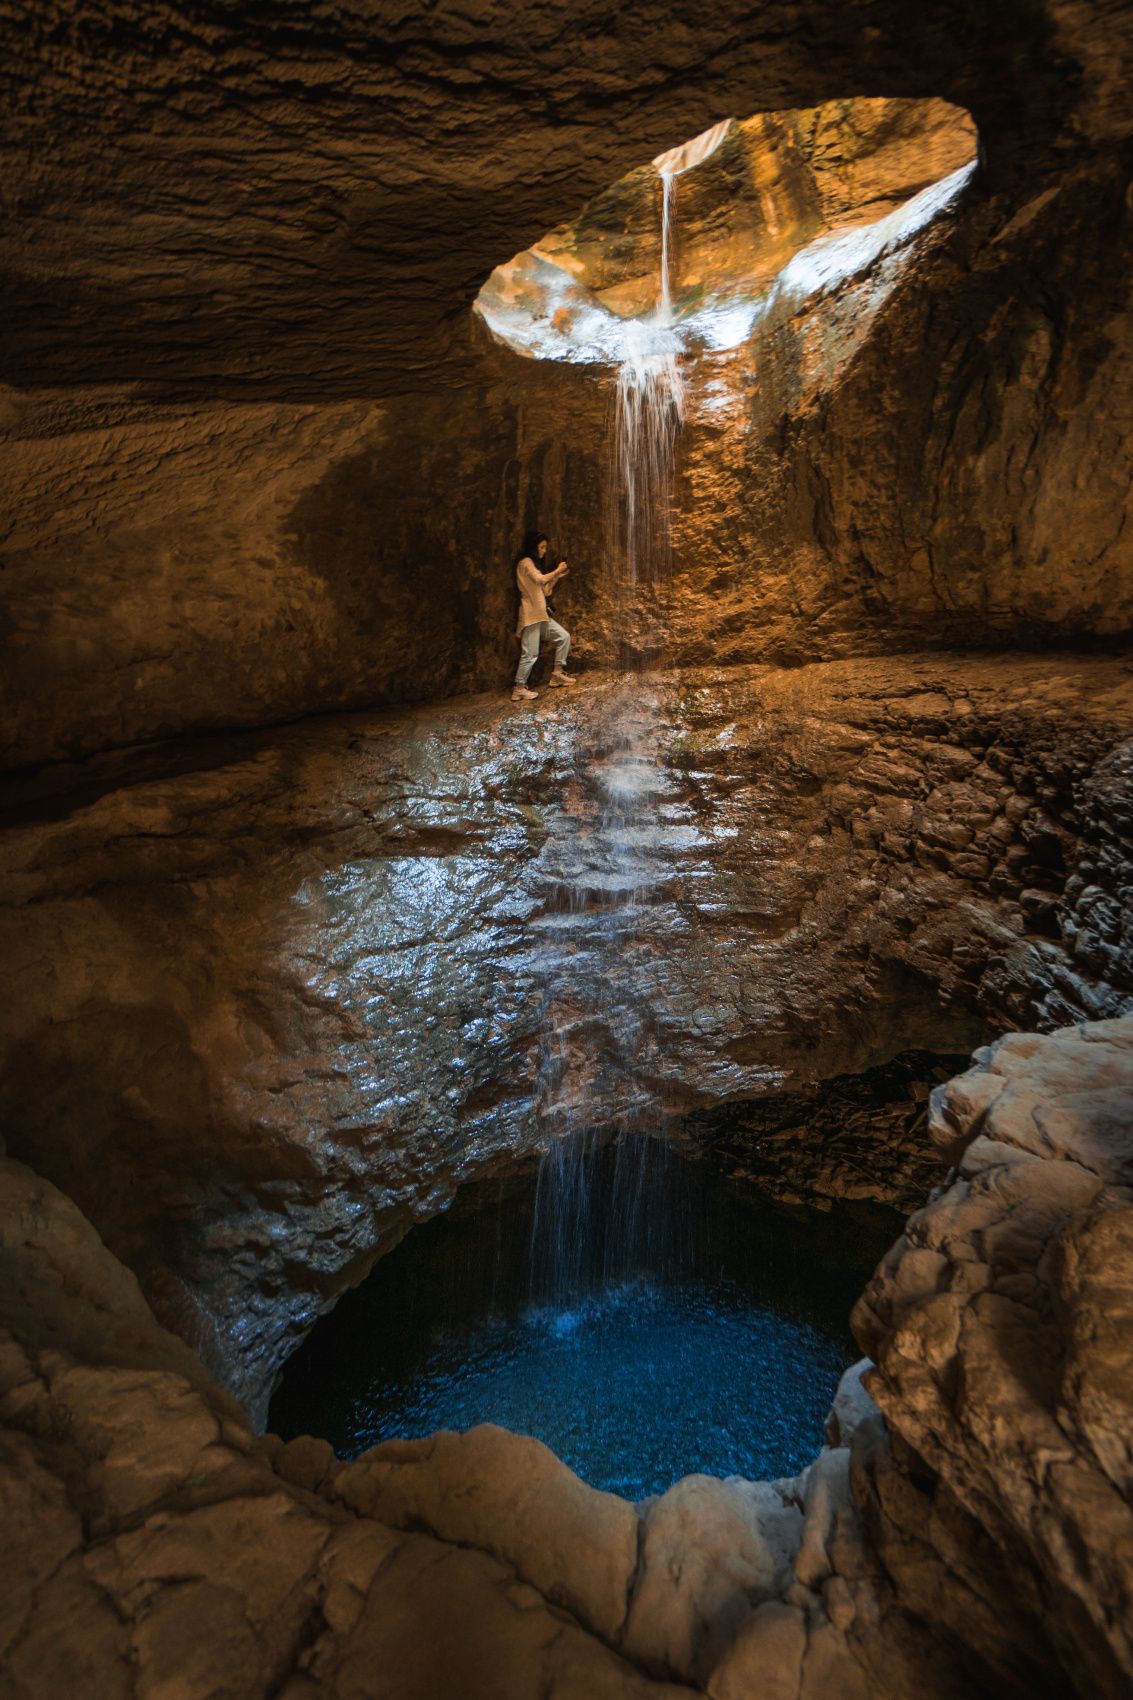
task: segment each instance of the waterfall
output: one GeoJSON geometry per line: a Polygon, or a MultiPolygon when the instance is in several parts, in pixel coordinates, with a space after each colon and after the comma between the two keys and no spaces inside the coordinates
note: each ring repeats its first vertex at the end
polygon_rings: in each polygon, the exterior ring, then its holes
{"type": "Polygon", "coordinates": [[[672,209],[675,192],[675,178],[671,172],[662,172],[662,212],[659,317],[665,325],[671,324],[672,312],[669,266],[670,232],[672,209]]]}
{"type": "Polygon", "coordinates": [[[680,341],[673,317],[670,277],[671,243],[676,178],[672,173],[660,173],[662,196],[660,280],[657,305],[650,317],[624,323],[615,394],[609,538],[611,558],[622,566],[628,596],[639,583],[655,583],[671,564],[670,518],[672,481],[676,446],[684,408],[683,380],[678,361],[680,341]]]}
{"type": "Polygon", "coordinates": [[[693,1225],[679,1207],[690,1183],[679,1158],[666,1142],[645,1132],[625,1132],[611,1141],[583,1130],[554,1141],[539,1168],[531,1239],[530,1292],[533,1301],[569,1301],[597,1288],[678,1276],[687,1260],[693,1225]]]}
{"type": "MultiPolygon", "coordinates": [[[[648,967],[647,935],[666,896],[667,841],[662,809],[672,818],[671,782],[655,756],[663,710],[657,693],[639,678],[623,681],[610,697],[598,745],[575,768],[576,799],[560,847],[547,855],[549,929],[546,1026],[539,1076],[539,1114],[551,1138],[539,1172],[531,1248],[531,1297],[563,1302],[598,1284],[673,1272],[680,1216],[668,1203],[679,1164],[654,1129],[659,1066],[647,975],[629,966],[640,956],[648,967]]],[[[670,279],[676,177],[662,171],[660,276],[656,306],[648,318],[624,322],[615,394],[612,435],[610,552],[619,594],[619,625],[626,634],[638,586],[657,586],[670,563],[670,489],[684,401],[670,279]]],[[[632,660],[635,646],[626,642],[623,663],[632,660]]]]}

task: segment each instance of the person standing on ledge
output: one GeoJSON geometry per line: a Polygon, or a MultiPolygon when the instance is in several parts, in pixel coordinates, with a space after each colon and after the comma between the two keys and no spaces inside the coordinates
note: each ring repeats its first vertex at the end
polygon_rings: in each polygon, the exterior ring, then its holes
{"type": "Polygon", "coordinates": [[[555,661],[549,684],[558,688],[575,682],[566,672],[565,667],[570,645],[570,634],[550,616],[545,593],[570,571],[564,560],[551,572],[545,573],[540,569],[548,548],[546,534],[531,532],[525,536],[522,551],[515,568],[520,598],[520,608],[517,631],[522,645],[512,693],[512,701],[534,700],[538,693],[528,688],[527,680],[538,656],[543,637],[551,638],[555,647],[555,661]]]}

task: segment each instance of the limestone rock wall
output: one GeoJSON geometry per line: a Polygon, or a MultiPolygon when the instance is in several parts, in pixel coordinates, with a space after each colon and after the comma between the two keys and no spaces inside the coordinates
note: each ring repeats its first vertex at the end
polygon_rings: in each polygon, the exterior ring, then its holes
{"type": "MultiPolygon", "coordinates": [[[[765,160],[742,151],[771,145],[761,131],[736,126],[737,139],[677,180],[673,249],[677,324],[688,338],[710,334],[713,311],[754,315],[751,330],[733,349],[685,354],[686,414],[677,449],[671,574],[627,593],[616,574],[576,603],[580,653],[613,657],[615,629],[624,625],[643,658],[692,665],[766,658],[796,660],[960,643],[989,647],[1117,638],[1133,626],[1133,550],[1131,543],[1133,345],[1129,333],[1133,238],[1124,155],[1064,167],[1002,192],[981,167],[929,209],[925,192],[902,213],[859,204],[852,193],[819,211],[813,177],[798,187],[774,239],[763,225],[735,234],[758,214],[725,187],[728,154],[747,161],[739,184],[784,169],[778,148],[765,160]],[[693,278],[681,319],[681,255],[687,250],[693,278]],[[721,301],[698,311],[694,302],[706,285],[721,301]],[[696,190],[699,174],[715,174],[712,193],[696,190]]],[[[609,247],[618,250],[621,226],[657,196],[634,175],[596,203],[611,223],[609,247]]],[[[895,199],[916,186],[916,133],[888,165],[895,199]]],[[[578,245],[568,256],[605,279],[588,254],[596,242],[585,223],[557,238],[578,245]]],[[[624,280],[606,294],[638,288],[631,239],[622,235],[624,280]]],[[[568,508],[569,526],[590,527],[590,517],[568,508]]],[[[655,263],[656,238],[640,243],[655,263]]]]}
{"type": "Polygon", "coordinates": [[[1006,1677],[1018,1655],[1012,1628],[1031,1625],[1054,1646],[1067,1690],[1115,1697],[1126,1694],[1133,1679],[1130,1596],[1133,1519],[1129,1465],[1133,1418],[1128,1367],[1129,1257],[1133,1239],[1133,1077],[1127,1021],[1101,1023],[1047,1035],[1013,1034],[977,1054],[972,1070],[937,1090],[932,1134],[955,1166],[949,1184],[913,1217],[856,1308],[855,1332],[878,1366],[867,1382],[896,1438],[892,1453],[860,1458],[859,1497],[897,1591],[916,1590],[927,1609],[1006,1677]],[[979,1597],[985,1589],[997,1600],[994,1615],[979,1597]]]}
{"type": "Polygon", "coordinates": [[[333,0],[310,16],[273,0],[241,16],[204,14],[179,0],[126,0],[111,13],[75,10],[68,0],[3,0],[12,94],[2,138],[5,185],[18,201],[6,253],[4,371],[19,389],[108,383],[197,400],[207,395],[293,401],[428,392],[451,367],[454,321],[489,272],[636,166],[726,116],[809,108],[854,96],[940,97],[973,113],[998,179],[1025,176],[1049,156],[1113,145],[1133,129],[1122,88],[1130,42],[1128,20],[1113,0],[1046,0],[1041,8],[989,10],[975,0],[951,0],[914,19],[900,0],[883,0],[867,31],[839,0],[775,0],[755,15],[732,0],[707,0],[693,29],[650,0],[631,17],[596,15],[583,3],[533,7],[518,39],[505,0],[490,0],[471,16],[333,0]]]}
{"type": "Polygon", "coordinates": [[[927,268],[910,267],[841,381],[782,424],[795,477],[788,526],[818,575],[879,622],[893,621],[911,637],[932,642],[942,630],[973,643],[1048,640],[1059,633],[1104,636],[1128,630],[1133,616],[1133,550],[1129,541],[1130,441],[1126,422],[1133,414],[1133,355],[1128,280],[1133,249],[1133,224],[1119,165],[1035,181],[1021,204],[995,199],[969,207],[944,234],[927,268]]]}
{"type": "MultiPolygon", "coordinates": [[[[326,1442],[306,1441],[284,1448],[255,1440],[234,1403],[211,1384],[189,1351],[157,1327],[134,1283],[70,1203],[22,1166],[0,1159],[0,1255],[4,1312],[0,1343],[0,1498],[10,1570],[0,1626],[5,1692],[34,1700],[68,1689],[105,1696],[157,1696],[173,1687],[188,1700],[224,1692],[249,1700],[393,1693],[430,1700],[444,1693],[523,1700],[554,1688],[565,1695],[674,1700],[680,1690],[650,1680],[504,1562],[352,1512],[317,1489],[332,1459],[326,1442]]],[[[579,1496],[602,1501],[546,1455],[554,1474],[579,1496]]]]}
{"type": "Polygon", "coordinates": [[[4,759],[14,767],[171,734],[297,718],[313,709],[431,698],[508,679],[515,668],[513,559],[522,527],[536,510],[553,525],[566,504],[580,507],[597,471],[605,398],[586,391],[594,421],[575,408],[577,434],[567,446],[559,434],[565,391],[549,395],[541,374],[516,394],[490,381],[491,358],[482,387],[445,396],[287,405],[210,399],[189,406],[123,398],[119,391],[10,393],[0,471],[11,494],[3,559],[10,611],[4,647],[4,759]]]}
{"type": "Polygon", "coordinates": [[[608,555],[608,376],[520,358],[466,329],[478,380],[447,395],[332,404],[126,404],[117,392],[16,395],[0,457],[12,492],[3,581],[10,601],[5,657],[7,761],[19,765],[178,732],[288,719],[309,711],[505,688],[516,658],[512,561],[523,528],[537,519],[573,567],[555,602],[582,666],[617,662],[626,644],[651,663],[687,665],[802,659],[952,643],[987,645],[1119,636],[1133,620],[1133,558],[1127,514],[1133,475],[1125,423],[1133,406],[1133,346],[1126,337],[1130,226],[1119,179],[1092,171],[1033,195],[1022,215],[971,185],[939,220],[833,288],[770,308],[742,348],[695,363],[677,476],[672,577],[626,599],[608,555]]]}

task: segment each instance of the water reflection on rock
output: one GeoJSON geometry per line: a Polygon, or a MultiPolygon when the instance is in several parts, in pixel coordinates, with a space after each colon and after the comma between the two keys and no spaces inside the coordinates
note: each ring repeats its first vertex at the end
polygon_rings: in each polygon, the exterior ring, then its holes
{"type": "Polygon", "coordinates": [[[1120,947],[1133,686],[1118,660],[936,657],[652,675],[644,684],[592,678],[577,698],[518,715],[499,698],[325,721],[197,746],[193,760],[125,782],[115,773],[74,812],[14,826],[4,837],[3,951],[22,992],[3,1012],[9,1066],[0,1093],[9,1146],[67,1188],[157,1303],[259,1411],[281,1358],[342,1287],[465,1181],[531,1155],[547,1137],[546,1109],[563,1102],[589,1127],[798,1092],[912,1049],[963,1052],[994,1024],[1050,1024],[1118,1012],[1130,995],[1120,947]],[[614,707],[627,694],[653,740],[649,759],[617,759],[614,707]],[[639,1061],[630,1101],[621,1058],[631,1042],[639,1061]],[[632,927],[623,924],[630,891],[641,897],[632,927]],[[627,830],[624,803],[643,802],[627,830]]]}

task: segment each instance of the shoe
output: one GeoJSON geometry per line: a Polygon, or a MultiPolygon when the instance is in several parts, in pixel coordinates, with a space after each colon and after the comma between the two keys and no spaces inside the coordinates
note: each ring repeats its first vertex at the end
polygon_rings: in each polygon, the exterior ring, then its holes
{"type": "Polygon", "coordinates": [[[552,686],[557,686],[572,685],[576,683],[574,676],[568,675],[565,671],[559,670],[555,670],[551,675],[547,683],[552,686]]]}
{"type": "Polygon", "coordinates": [[[511,701],[518,701],[535,700],[539,693],[524,686],[517,685],[513,687],[511,701]]]}

